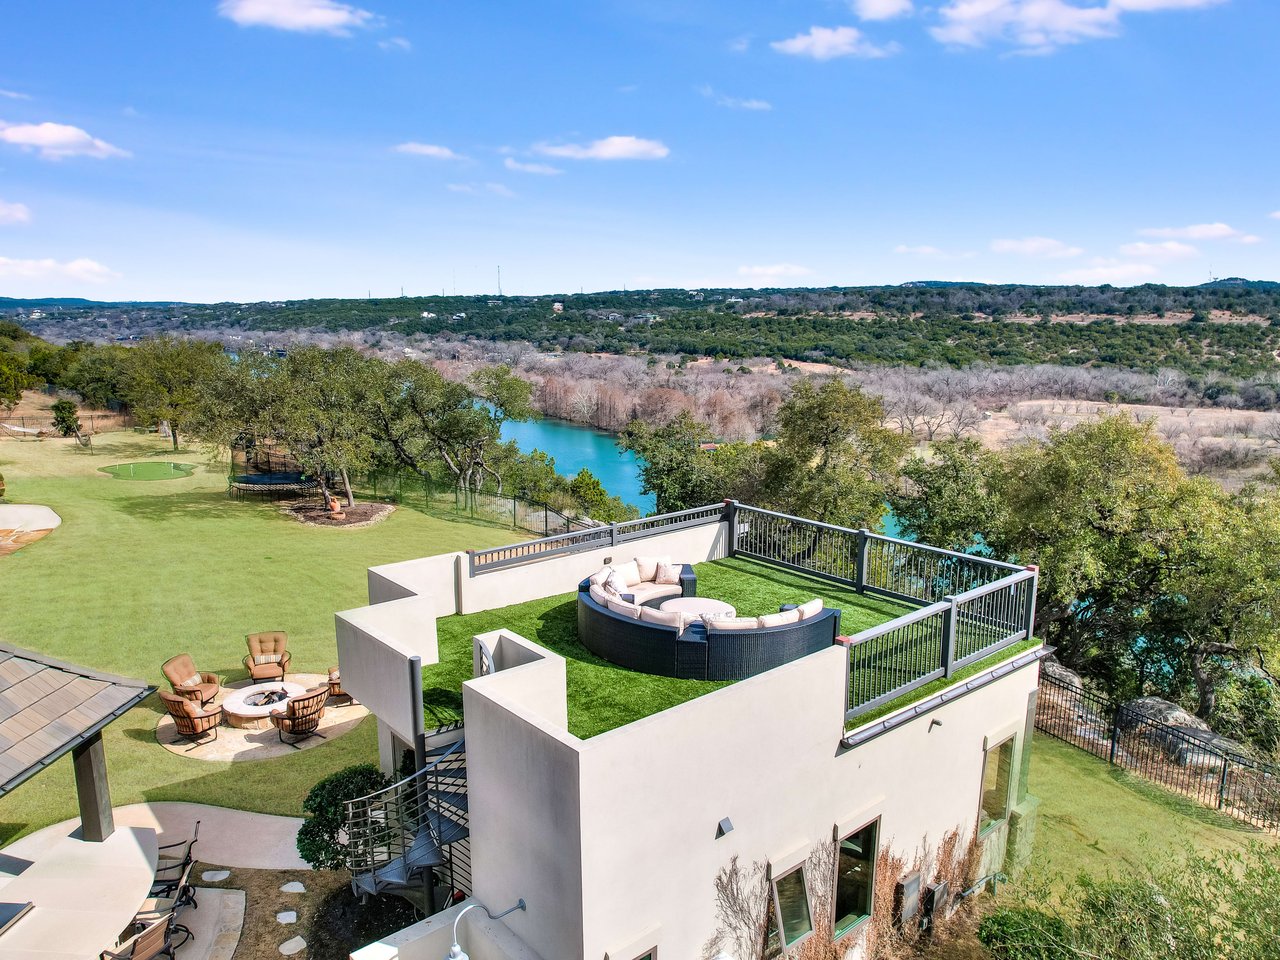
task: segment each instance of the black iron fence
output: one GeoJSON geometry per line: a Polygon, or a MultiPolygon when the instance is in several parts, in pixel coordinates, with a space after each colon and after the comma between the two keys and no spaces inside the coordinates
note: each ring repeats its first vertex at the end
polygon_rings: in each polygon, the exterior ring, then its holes
{"type": "Polygon", "coordinates": [[[1224,750],[1196,732],[1164,723],[1067,682],[1042,674],[1037,702],[1036,728],[1183,796],[1266,831],[1280,835],[1280,767],[1224,750]]]}

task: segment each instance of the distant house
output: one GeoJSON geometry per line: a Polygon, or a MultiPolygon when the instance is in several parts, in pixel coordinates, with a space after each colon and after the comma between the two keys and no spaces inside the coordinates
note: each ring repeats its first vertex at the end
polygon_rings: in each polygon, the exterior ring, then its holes
{"type": "Polygon", "coordinates": [[[452,321],[456,321],[465,320],[468,315],[464,312],[460,312],[453,315],[451,319],[452,321]]]}
{"type": "Polygon", "coordinates": [[[701,302],[705,299],[705,295],[700,291],[689,291],[689,296],[692,300],[701,302]]]}
{"type": "Polygon", "coordinates": [[[436,319],[437,315],[432,312],[425,311],[420,314],[420,319],[436,319]]]}
{"type": "Polygon", "coordinates": [[[620,321],[623,319],[621,315],[617,313],[609,313],[606,320],[616,322],[620,321]]]}
{"type": "Polygon", "coordinates": [[[739,297],[728,297],[725,302],[728,303],[740,303],[744,302],[743,298],[739,297]]]}
{"type": "Polygon", "coordinates": [[[559,314],[563,312],[564,307],[562,302],[553,302],[552,307],[553,313],[559,314]]]}

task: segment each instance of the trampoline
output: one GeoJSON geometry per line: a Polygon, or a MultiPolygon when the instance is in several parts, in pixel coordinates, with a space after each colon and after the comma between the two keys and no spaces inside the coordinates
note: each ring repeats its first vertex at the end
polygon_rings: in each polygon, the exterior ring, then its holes
{"type": "Polygon", "coordinates": [[[318,485],[315,479],[297,471],[277,471],[277,472],[230,475],[229,480],[229,491],[233,496],[240,498],[247,495],[274,498],[290,497],[317,489],[318,485]]]}
{"type": "Polygon", "coordinates": [[[149,481],[173,479],[192,476],[196,465],[165,461],[148,461],[118,464],[99,468],[99,472],[103,472],[116,479],[149,481]]]}

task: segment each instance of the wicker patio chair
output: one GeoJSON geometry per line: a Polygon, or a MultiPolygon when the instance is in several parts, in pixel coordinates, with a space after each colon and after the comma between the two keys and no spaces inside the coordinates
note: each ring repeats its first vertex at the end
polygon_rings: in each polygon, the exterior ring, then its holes
{"type": "Polygon", "coordinates": [[[268,716],[277,730],[281,741],[296,747],[298,741],[314,735],[323,738],[318,729],[329,694],[327,686],[321,686],[312,689],[303,694],[292,697],[286,702],[286,709],[273,711],[268,716]]]}
{"type": "Polygon", "coordinates": [[[162,672],[171,684],[174,693],[190,700],[198,700],[203,706],[215,698],[224,679],[212,673],[198,671],[191,656],[185,652],[171,658],[162,665],[162,672]]]}
{"type": "Polygon", "coordinates": [[[197,743],[212,730],[213,739],[217,739],[219,725],[223,716],[223,711],[221,706],[202,709],[197,703],[184,697],[162,691],[159,695],[168,713],[174,720],[177,731],[182,736],[197,743]]]}
{"type": "Polygon", "coordinates": [[[123,943],[114,950],[103,950],[100,955],[100,960],[153,960],[157,957],[166,956],[173,960],[176,947],[191,937],[190,931],[177,929],[173,915],[171,914],[152,922],[123,943]],[[175,934],[186,934],[179,943],[175,943],[175,934]]]}
{"type": "Polygon", "coordinates": [[[249,652],[244,658],[243,663],[254,684],[275,681],[284,681],[291,656],[287,649],[288,637],[284,631],[269,631],[247,635],[246,640],[249,652]]]}

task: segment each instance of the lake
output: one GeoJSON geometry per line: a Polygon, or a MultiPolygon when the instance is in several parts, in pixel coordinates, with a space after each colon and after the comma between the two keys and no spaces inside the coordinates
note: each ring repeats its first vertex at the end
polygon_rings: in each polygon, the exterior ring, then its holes
{"type": "Polygon", "coordinates": [[[620,451],[613,441],[615,435],[589,427],[551,418],[543,418],[522,422],[505,421],[500,435],[503,441],[514,441],[522,452],[529,453],[538,448],[554,459],[557,472],[572,477],[585,467],[598,478],[608,493],[638,507],[643,515],[655,511],[655,498],[649,494],[641,494],[638,462],[634,453],[620,451]]]}

